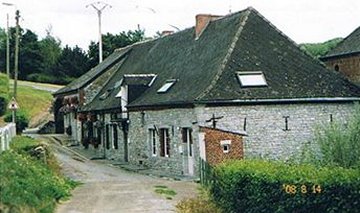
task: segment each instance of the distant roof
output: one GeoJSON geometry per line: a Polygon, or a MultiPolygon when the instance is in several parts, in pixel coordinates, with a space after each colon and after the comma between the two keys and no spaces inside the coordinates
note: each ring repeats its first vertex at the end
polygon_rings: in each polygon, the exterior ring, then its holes
{"type": "Polygon", "coordinates": [[[105,72],[108,68],[112,66],[120,60],[128,51],[129,50],[125,48],[121,49],[115,50],[113,54],[112,54],[108,57],[101,63],[96,66],[81,76],[64,87],[53,93],[54,96],[62,94],[74,93],[73,92],[84,87],[90,83],[100,75],[105,72]]]}
{"type": "Polygon", "coordinates": [[[360,27],[359,27],[355,30],[341,42],[334,48],[327,53],[323,58],[322,56],[323,59],[333,57],[351,54],[358,53],[360,53],[360,27]]]}
{"type": "MultiPolygon", "coordinates": [[[[327,100],[333,98],[344,98],[336,100],[349,100],[353,97],[360,98],[360,89],[340,74],[326,69],[318,60],[314,59],[302,50],[291,40],[276,28],[253,8],[244,10],[210,22],[199,38],[195,40],[195,31],[194,27],[157,39],[135,44],[130,47],[131,51],[111,81],[104,88],[111,88],[127,74],[156,74],[156,79],[150,87],[137,98],[128,104],[128,108],[139,107],[203,103],[218,103],[239,100],[249,101],[253,103],[260,100],[302,100],[314,98],[327,100]],[[266,81],[266,86],[256,87],[242,87],[236,73],[241,72],[261,71],[266,81]],[[176,82],[167,93],[157,93],[168,79],[176,79],[176,82]]],[[[114,96],[109,96],[109,102],[106,107],[119,108],[118,101],[114,96]]],[[[89,105],[104,106],[98,97],[89,105]]],[[[85,108],[91,110],[90,106],[85,108]]]]}

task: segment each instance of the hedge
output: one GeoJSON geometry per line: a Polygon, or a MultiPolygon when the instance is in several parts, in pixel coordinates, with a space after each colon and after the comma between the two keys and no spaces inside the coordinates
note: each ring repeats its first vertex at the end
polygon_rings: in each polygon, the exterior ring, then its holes
{"type": "MultiPolygon", "coordinates": [[[[27,114],[24,110],[21,109],[16,112],[15,121],[16,119],[16,130],[17,134],[21,134],[22,131],[27,127],[28,127],[29,121],[30,120],[28,115],[27,114]]],[[[9,112],[5,115],[4,120],[6,122],[12,122],[12,112],[9,112]]]]}
{"type": "Polygon", "coordinates": [[[9,80],[7,76],[7,75],[0,73],[0,116],[4,115],[6,111],[7,107],[7,104],[9,100],[9,80]]]}
{"type": "Polygon", "coordinates": [[[215,202],[226,212],[284,212],[357,212],[360,208],[360,171],[336,167],[330,168],[327,167],[319,168],[309,165],[289,165],[279,162],[269,162],[257,160],[243,160],[241,161],[233,161],[220,165],[214,169],[214,178],[213,182],[210,186],[210,191],[215,202]]]}

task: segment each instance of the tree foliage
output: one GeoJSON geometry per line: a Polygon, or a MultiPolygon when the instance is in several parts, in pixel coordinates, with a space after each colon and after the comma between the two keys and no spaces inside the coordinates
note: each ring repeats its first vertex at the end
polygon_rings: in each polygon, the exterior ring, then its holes
{"type": "Polygon", "coordinates": [[[308,43],[300,44],[300,47],[306,51],[315,58],[319,58],[323,56],[324,56],[340,42],[344,39],[341,38],[336,38],[332,39],[322,43],[308,43]]]}
{"type": "MultiPolygon", "coordinates": [[[[139,30],[131,31],[131,30],[127,32],[119,32],[121,33],[115,35],[108,33],[102,36],[103,50],[103,58],[105,58],[111,54],[115,49],[127,46],[134,43],[144,40],[145,37],[144,30],[139,30]]],[[[96,42],[92,41],[89,46],[89,49],[88,54],[90,59],[91,67],[93,67],[98,64],[99,58],[99,47],[98,42],[96,42]]]]}
{"type": "MultiPolygon", "coordinates": [[[[98,51],[98,43],[93,41],[90,43],[88,51],[86,51],[77,46],[73,47],[66,45],[62,48],[60,40],[52,35],[52,29],[50,25],[46,31],[46,36],[40,40],[37,34],[30,30],[20,28],[19,59],[19,79],[40,82],[45,82],[62,84],[66,84],[85,73],[92,67],[96,66],[99,60],[98,51]]],[[[139,30],[131,31],[125,32],[121,32],[115,35],[108,33],[103,36],[103,57],[105,58],[111,54],[116,49],[126,46],[144,39],[144,30],[139,30]]],[[[5,30],[0,27],[0,71],[6,72],[6,39],[7,35],[5,30]]],[[[9,36],[10,46],[10,71],[13,76],[14,69],[15,37],[15,28],[11,27],[9,36]]]]}

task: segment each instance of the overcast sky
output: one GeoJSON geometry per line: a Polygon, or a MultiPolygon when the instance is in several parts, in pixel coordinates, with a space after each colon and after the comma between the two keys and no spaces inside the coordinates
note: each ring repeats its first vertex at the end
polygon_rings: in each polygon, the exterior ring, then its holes
{"type": "MultiPolygon", "coordinates": [[[[336,37],[345,37],[360,25],[360,0],[174,0],[170,1],[160,0],[102,0],[113,7],[103,10],[102,21],[102,31],[104,35],[107,31],[114,34],[124,31],[136,29],[138,25],[145,30],[146,36],[153,36],[157,31],[170,30],[176,30],[172,26],[182,29],[192,27],[195,23],[195,15],[201,13],[208,13],[218,15],[223,15],[241,10],[251,6],[257,10],[277,27],[297,43],[312,42],[321,42],[336,37]]],[[[79,46],[86,50],[91,40],[98,41],[98,28],[96,11],[92,8],[88,8],[84,6],[97,1],[85,0],[0,0],[1,1],[15,4],[22,14],[21,26],[33,30],[42,38],[45,34],[45,30],[51,26],[53,35],[62,41],[62,45],[79,46]]],[[[6,28],[6,13],[10,13],[10,25],[15,26],[14,16],[15,8],[6,6],[0,4],[0,28],[6,28]]]]}

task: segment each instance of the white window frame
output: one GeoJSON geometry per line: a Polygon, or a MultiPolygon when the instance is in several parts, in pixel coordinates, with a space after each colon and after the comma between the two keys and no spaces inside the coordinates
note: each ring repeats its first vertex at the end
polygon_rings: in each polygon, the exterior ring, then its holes
{"type": "Polygon", "coordinates": [[[224,154],[225,153],[229,153],[230,151],[231,140],[223,140],[219,142],[221,143],[220,144],[222,148],[224,154]],[[225,151],[225,147],[227,147],[226,149],[225,151]]]}
{"type": "MultiPolygon", "coordinates": [[[[160,128],[160,132],[164,134],[159,137],[164,137],[163,138],[163,142],[164,144],[163,146],[164,156],[159,155],[162,157],[170,158],[169,157],[168,146],[167,141],[171,139],[170,137],[170,133],[168,128],[160,128]],[[166,134],[167,133],[169,134],[166,134]]],[[[161,143],[160,138],[159,138],[159,142],[161,143]]],[[[169,146],[171,142],[170,140],[169,144],[169,146]]],[[[162,150],[159,151],[162,152],[162,150]]],[[[161,145],[160,148],[161,150],[161,145]]]]}
{"type": "Polygon", "coordinates": [[[157,90],[157,93],[164,93],[168,92],[171,87],[173,87],[173,86],[176,82],[178,80],[174,79],[170,79],[172,80],[167,80],[164,85],[157,90]]]}
{"type": "Polygon", "coordinates": [[[156,130],[154,129],[149,129],[149,140],[151,148],[151,155],[153,156],[157,156],[157,145],[156,130]]]}
{"type": "Polygon", "coordinates": [[[263,72],[261,71],[240,71],[235,73],[240,83],[241,87],[258,87],[267,86],[266,78],[265,77],[263,72]],[[251,78],[253,79],[250,79],[251,78]],[[256,78],[258,79],[255,79],[256,78]]]}

